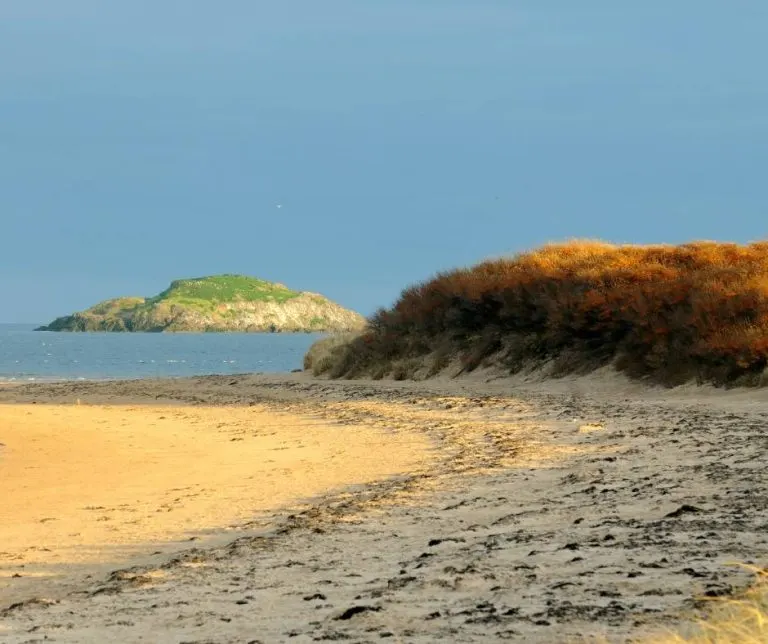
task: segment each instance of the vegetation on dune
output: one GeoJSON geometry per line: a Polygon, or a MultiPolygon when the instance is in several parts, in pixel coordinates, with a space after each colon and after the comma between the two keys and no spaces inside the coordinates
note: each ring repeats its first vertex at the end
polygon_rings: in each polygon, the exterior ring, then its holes
{"type": "Polygon", "coordinates": [[[330,335],[315,342],[304,356],[303,363],[304,370],[311,371],[317,374],[323,373],[333,368],[336,352],[345,347],[361,334],[353,332],[349,332],[330,335]]]}
{"type": "Polygon", "coordinates": [[[768,362],[768,241],[744,245],[701,241],[677,246],[620,246],[586,240],[551,245],[515,257],[484,262],[474,267],[439,274],[433,279],[406,289],[392,308],[375,313],[365,333],[343,345],[335,347],[315,373],[329,373],[332,377],[387,376],[399,378],[434,375],[458,356],[464,372],[491,363],[513,372],[550,360],[554,374],[590,370],[609,363],[632,377],[647,377],[671,385],[694,379],[721,384],[760,384],[768,362]]]}

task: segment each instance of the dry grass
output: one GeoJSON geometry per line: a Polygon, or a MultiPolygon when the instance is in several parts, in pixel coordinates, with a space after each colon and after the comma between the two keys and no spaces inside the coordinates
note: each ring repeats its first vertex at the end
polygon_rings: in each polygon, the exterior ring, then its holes
{"type": "Polygon", "coordinates": [[[588,370],[611,362],[632,377],[647,377],[671,385],[694,379],[720,384],[762,384],[768,361],[768,241],[742,245],[701,241],[677,246],[618,246],[590,240],[549,245],[514,257],[485,262],[474,267],[447,272],[405,290],[392,309],[378,311],[369,321],[369,330],[335,352],[322,371],[334,377],[350,377],[390,371],[403,360],[437,355],[459,357],[468,371],[491,360],[513,371],[536,362],[555,360],[558,371],[588,370]]]}
{"type": "Polygon", "coordinates": [[[338,359],[336,353],[340,351],[359,335],[359,333],[350,332],[346,333],[335,334],[324,337],[313,344],[305,355],[303,361],[303,366],[304,370],[312,371],[313,375],[318,375],[327,371],[333,366],[338,359]]]}
{"type": "Polygon", "coordinates": [[[710,613],[706,619],[696,622],[690,635],[664,635],[647,640],[645,644],[768,644],[768,570],[757,570],[758,580],[756,585],[740,597],[724,599],[713,599],[710,613]]]}

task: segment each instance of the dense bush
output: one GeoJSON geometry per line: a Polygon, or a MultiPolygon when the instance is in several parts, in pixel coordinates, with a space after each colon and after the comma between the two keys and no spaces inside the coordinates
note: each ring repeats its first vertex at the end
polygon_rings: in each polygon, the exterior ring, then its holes
{"type": "Polygon", "coordinates": [[[700,242],[676,246],[617,246],[604,243],[577,241],[552,245],[511,258],[488,261],[471,268],[442,273],[425,282],[406,289],[391,309],[378,311],[369,321],[369,330],[333,353],[322,369],[335,377],[402,373],[402,365],[418,359],[434,374],[453,357],[459,357],[468,371],[490,360],[511,370],[552,358],[561,371],[587,370],[610,362],[630,375],[673,384],[694,378],[719,383],[758,383],[768,363],[768,241],[746,245],[700,242]]]}

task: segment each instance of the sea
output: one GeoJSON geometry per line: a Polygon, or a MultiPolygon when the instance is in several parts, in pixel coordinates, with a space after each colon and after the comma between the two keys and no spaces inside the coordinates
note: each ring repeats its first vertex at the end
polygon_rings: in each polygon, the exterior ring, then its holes
{"type": "Polygon", "coordinates": [[[224,374],[289,372],[301,368],[304,354],[313,343],[324,334],[190,333],[75,333],[37,332],[34,325],[0,324],[0,382],[22,382],[76,380],[126,379],[224,374]]]}

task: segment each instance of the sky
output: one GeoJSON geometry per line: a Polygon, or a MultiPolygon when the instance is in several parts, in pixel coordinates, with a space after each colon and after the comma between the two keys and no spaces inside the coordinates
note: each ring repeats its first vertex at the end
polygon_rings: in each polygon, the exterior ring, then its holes
{"type": "Polygon", "coordinates": [[[41,323],[117,295],[156,295],[173,279],[220,273],[244,273],[323,294],[366,315],[393,302],[403,288],[445,270],[571,238],[597,238],[620,243],[677,243],[701,238],[747,242],[768,234],[768,75],[768,4],[763,0],[648,0],[632,3],[609,0],[279,0],[134,0],[125,3],[96,0],[2,0],[0,7],[0,322],[41,323]]]}

